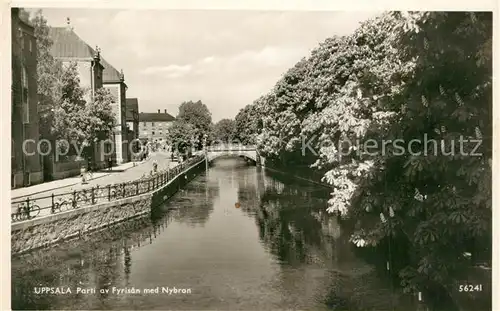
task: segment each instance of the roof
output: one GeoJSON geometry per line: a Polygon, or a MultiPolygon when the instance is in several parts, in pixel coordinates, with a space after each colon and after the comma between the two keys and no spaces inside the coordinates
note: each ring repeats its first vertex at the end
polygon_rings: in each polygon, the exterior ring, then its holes
{"type": "Polygon", "coordinates": [[[134,111],[137,115],[139,114],[138,107],[138,99],[136,98],[126,98],[126,121],[134,121],[134,111]]]}
{"type": "Polygon", "coordinates": [[[53,43],[51,51],[53,56],[57,58],[72,58],[85,59],[92,60],[97,51],[92,48],[75,33],[72,29],[65,27],[49,27],[49,35],[53,41],[53,43]]]}
{"type": "Polygon", "coordinates": [[[141,112],[139,115],[139,121],[142,122],[157,122],[174,121],[176,117],[174,117],[168,113],[164,112],[165,113],[147,113],[141,112]]]}
{"type": "MultiPolygon", "coordinates": [[[[70,58],[84,60],[93,60],[96,53],[95,50],[75,33],[72,28],[64,27],[50,27],[49,35],[53,41],[53,43],[51,51],[53,56],[57,58],[70,58]]],[[[121,73],[109,63],[101,56],[100,58],[100,62],[103,67],[103,83],[118,83],[122,82],[121,77],[121,73]]]]}
{"type": "Polygon", "coordinates": [[[103,58],[101,56],[101,61],[100,61],[104,68],[103,73],[103,83],[118,83],[122,82],[121,79],[121,73],[110,64],[103,58]]]}

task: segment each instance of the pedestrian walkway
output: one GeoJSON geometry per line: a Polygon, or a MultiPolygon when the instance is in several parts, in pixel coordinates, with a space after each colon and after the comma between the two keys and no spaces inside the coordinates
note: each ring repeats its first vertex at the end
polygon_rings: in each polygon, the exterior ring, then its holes
{"type": "Polygon", "coordinates": [[[47,196],[53,193],[57,194],[69,192],[97,186],[102,186],[110,184],[121,183],[136,180],[146,175],[149,175],[152,170],[154,159],[158,164],[158,170],[163,170],[170,166],[171,168],[176,166],[178,162],[172,161],[164,153],[152,155],[149,159],[133,167],[133,163],[125,163],[128,165],[117,166],[110,171],[106,171],[94,173],[94,178],[90,180],[85,184],[81,184],[81,177],[68,178],[64,180],[41,184],[30,187],[17,189],[12,190],[11,201],[17,201],[22,200],[28,197],[34,199],[47,196]],[[52,184],[53,186],[46,186],[46,184],[52,184]],[[66,180],[66,184],[61,182],[66,180]],[[98,177],[95,175],[102,174],[98,177]]]}
{"type": "MultiPolygon", "coordinates": [[[[35,195],[40,193],[49,192],[57,189],[70,187],[76,185],[81,184],[82,180],[80,176],[76,176],[43,183],[27,187],[20,188],[11,190],[11,199],[20,199],[24,197],[35,195]]],[[[113,173],[119,172],[123,172],[134,167],[134,162],[127,162],[114,167],[110,171],[106,170],[103,170],[93,173],[92,178],[89,179],[88,182],[107,176],[113,173]]],[[[142,164],[145,162],[136,162],[137,166],[142,164]]]]}
{"type": "MultiPolygon", "coordinates": [[[[43,208],[52,204],[52,200],[51,195],[54,194],[54,196],[62,195],[85,189],[90,189],[97,186],[102,187],[111,184],[118,184],[137,180],[144,176],[149,176],[152,171],[154,161],[158,164],[157,170],[160,171],[164,170],[168,167],[172,168],[176,167],[179,163],[175,161],[171,161],[169,156],[164,153],[158,153],[153,155],[147,160],[139,165],[125,170],[118,171],[116,168],[110,172],[107,172],[107,175],[100,178],[95,178],[84,184],[81,183],[81,178],[79,183],[54,189],[44,190],[46,191],[41,190],[37,193],[32,193],[24,196],[24,197],[11,198],[11,213],[16,213],[19,206],[24,204],[27,198],[33,203],[43,208]]],[[[50,209],[43,209],[38,216],[50,214],[50,209]]]]}

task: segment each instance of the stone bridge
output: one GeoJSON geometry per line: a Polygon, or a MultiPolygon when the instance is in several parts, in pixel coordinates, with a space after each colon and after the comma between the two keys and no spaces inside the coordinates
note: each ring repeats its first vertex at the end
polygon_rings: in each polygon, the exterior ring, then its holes
{"type": "Polygon", "coordinates": [[[259,165],[263,165],[263,158],[259,154],[255,146],[233,145],[222,145],[218,146],[212,147],[207,147],[206,152],[207,158],[209,162],[213,161],[217,158],[224,156],[235,156],[245,158],[246,160],[250,160],[254,162],[259,165]]]}

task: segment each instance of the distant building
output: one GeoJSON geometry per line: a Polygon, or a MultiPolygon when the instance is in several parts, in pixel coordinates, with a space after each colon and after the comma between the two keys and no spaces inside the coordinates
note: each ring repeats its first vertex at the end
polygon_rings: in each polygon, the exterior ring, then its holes
{"type": "MultiPolygon", "coordinates": [[[[86,96],[86,100],[90,101],[95,91],[101,87],[109,89],[114,99],[113,104],[113,108],[116,118],[116,126],[112,138],[115,144],[115,148],[113,156],[117,163],[127,162],[130,160],[127,152],[128,148],[126,144],[127,134],[125,118],[126,84],[125,84],[123,72],[118,72],[115,68],[102,58],[98,48],[94,49],[92,48],[76,34],[70,25],[69,18],[67,27],[52,27],[49,34],[54,43],[51,52],[54,57],[61,60],[65,64],[76,61],[80,80],[80,85],[85,88],[89,88],[90,92],[86,96]]],[[[107,162],[98,153],[99,163],[107,162]]]]}
{"type": "MultiPolygon", "coordinates": [[[[126,98],[126,124],[129,135],[128,138],[129,143],[139,138],[139,119],[138,102],[138,98],[126,98]]],[[[134,152],[138,152],[140,147],[138,140],[130,149],[134,152]]]]}
{"type": "Polygon", "coordinates": [[[157,113],[149,113],[141,112],[139,115],[139,138],[143,140],[147,139],[150,142],[164,143],[166,139],[169,129],[175,119],[172,115],[168,114],[166,108],[162,114],[159,108],[157,113]]]}
{"type": "Polygon", "coordinates": [[[128,132],[126,124],[126,93],[127,87],[124,76],[123,71],[119,71],[103,59],[104,72],[103,77],[103,86],[108,89],[113,97],[113,107],[116,118],[116,125],[114,135],[116,157],[117,163],[122,163],[129,162],[131,159],[128,144],[128,132]]]}
{"type": "Polygon", "coordinates": [[[41,156],[37,151],[37,146],[39,139],[39,131],[37,106],[38,102],[37,89],[37,59],[36,40],[33,27],[19,18],[19,8],[12,8],[11,12],[12,50],[12,109],[11,122],[12,140],[11,163],[11,187],[15,187],[26,186],[43,182],[43,174],[41,162],[41,156]]]}
{"type": "Polygon", "coordinates": [[[127,98],[126,101],[126,124],[129,131],[133,132],[134,136],[134,138],[138,138],[139,136],[139,118],[138,103],[138,99],[136,98],[127,98]]]}

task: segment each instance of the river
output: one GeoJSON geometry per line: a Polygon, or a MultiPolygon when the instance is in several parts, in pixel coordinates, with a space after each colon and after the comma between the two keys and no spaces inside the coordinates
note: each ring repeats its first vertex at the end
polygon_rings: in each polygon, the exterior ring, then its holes
{"type": "Polygon", "coordinates": [[[415,310],[411,301],[376,271],[374,266],[357,256],[337,220],[326,213],[328,194],[322,187],[276,177],[239,159],[218,159],[208,172],[199,176],[162,206],[159,216],[136,219],[79,240],[70,241],[49,249],[40,250],[12,259],[12,309],[45,309],[128,310],[132,309],[153,310],[344,310],[415,310]],[[43,287],[57,287],[53,293],[40,293],[43,287]],[[122,294],[117,291],[127,289],[130,293],[122,294]],[[78,288],[89,292],[77,292],[78,288]]]}

